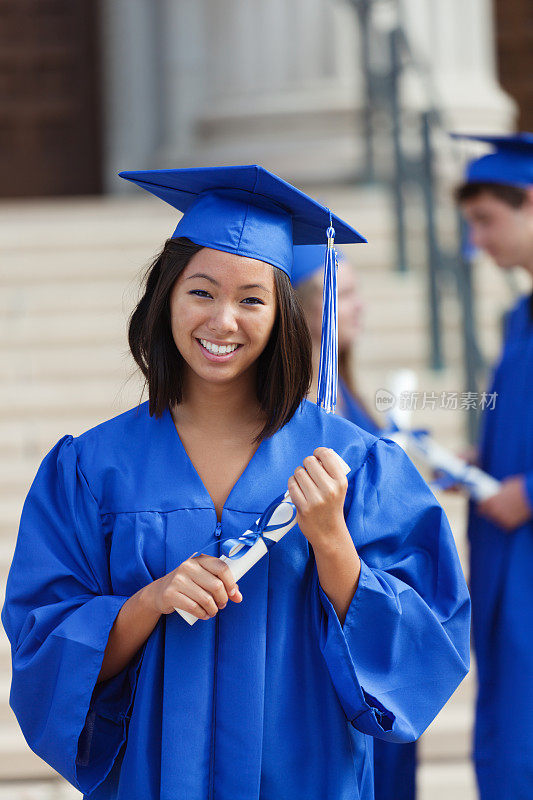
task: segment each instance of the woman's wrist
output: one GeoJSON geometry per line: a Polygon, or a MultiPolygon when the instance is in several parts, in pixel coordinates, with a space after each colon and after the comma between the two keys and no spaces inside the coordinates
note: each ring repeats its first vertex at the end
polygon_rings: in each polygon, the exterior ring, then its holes
{"type": "Polygon", "coordinates": [[[361,569],[361,561],[349,532],[347,532],[347,539],[342,540],[331,537],[327,542],[322,544],[322,549],[313,547],[320,585],[332,604],[342,625],[343,625],[349,607],[358,586],[361,569]]]}
{"type": "Polygon", "coordinates": [[[159,579],[156,579],[139,590],[138,597],[140,605],[144,612],[156,616],[158,619],[161,615],[161,612],[157,609],[155,601],[156,583],[157,585],[159,579]]]}
{"type": "Polygon", "coordinates": [[[343,518],[338,524],[330,527],[326,530],[321,531],[310,539],[315,555],[319,555],[325,557],[333,556],[340,551],[345,551],[346,546],[353,544],[350,534],[343,518]]]}

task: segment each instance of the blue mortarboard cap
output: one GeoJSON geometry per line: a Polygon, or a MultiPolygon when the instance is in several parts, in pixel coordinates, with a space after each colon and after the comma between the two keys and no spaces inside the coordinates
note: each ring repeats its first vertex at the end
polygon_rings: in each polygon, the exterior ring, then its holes
{"type": "Polygon", "coordinates": [[[466,181],[477,183],[495,183],[527,187],[533,185],[533,134],[525,132],[512,135],[494,135],[450,134],[454,138],[481,142],[494,146],[494,152],[472,160],[467,165],[465,177],[466,181]]]}
{"type": "MultiPolygon", "coordinates": [[[[291,278],[292,285],[296,287],[309,278],[316,272],[324,268],[324,264],[326,253],[326,245],[308,245],[306,246],[295,246],[293,253],[293,264],[291,278]]],[[[339,262],[343,261],[345,257],[342,251],[337,248],[337,257],[339,262]]]]}
{"type": "Polygon", "coordinates": [[[291,275],[294,245],[326,244],[326,229],[331,225],[335,230],[335,240],[340,243],[354,243],[367,241],[355,229],[334,215],[326,208],[296,188],[260,166],[237,166],[146,171],[121,172],[119,176],[133,182],[184,213],[171,238],[186,237],[200,245],[265,261],[291,275]]]}

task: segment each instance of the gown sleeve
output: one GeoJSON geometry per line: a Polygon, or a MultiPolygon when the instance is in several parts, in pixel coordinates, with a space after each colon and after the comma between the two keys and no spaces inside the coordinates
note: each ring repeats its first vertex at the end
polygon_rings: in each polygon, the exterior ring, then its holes
{"type": "Polygon", "coordinates": [[[126,730],[143,649],[139,651],[123,671],[108,680],[96,684],[110,631],[121,607],[128,598],[112,594],[104,536],[101,529],[98,505],[81,470],[73,437],[65,435],[43,459],[24,503],[15,552],[8,578],[2,620],[12,649],[12,679],[10,703],[30,748],[83,793],[89,793],[102,782],[110,770],[126,737],[126,730]]]}
{"type": "Polygon", "coordinates": [[[527,498],[530,508],[533,513],[533,469],[532,471],[526,472],[524,477],[525,479],[525,487],[527,498]]]}
{"type": "Polygon", "coordinates": [[[469,669],[470,599],[449,525],[444,512],[414,466],[399,446],[387,439],[378,439],[369,449],[365,460],[349,485],[345,510],[347,526],[361,559],[360,579],[342,626],[330,600],[320,585],[315,564],[314,618],[320,646],[339,700],[349,721],[361,732],[392,742],[412,741],[420,736],[454,691],[469,669]]]}

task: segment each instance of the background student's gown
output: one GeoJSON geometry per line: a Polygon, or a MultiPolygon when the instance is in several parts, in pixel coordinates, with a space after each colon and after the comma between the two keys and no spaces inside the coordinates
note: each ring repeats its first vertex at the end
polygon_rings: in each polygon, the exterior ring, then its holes
{"type": "MultiPolygon", "coordinates": [[[[376,738],[374,742],[374,784],[375,800],[414,800],[416,793],[416,742],[410,742],[399,744],[386,741],[376,738]]],[[[345,382],[339,377],[338,389],[341,402],[338,407],[338,412],[355,424],[374,435],[379,436],[381,432],[379,428],[359,402],[352,395],[345,382]]]]}
{"type": "MultiPolygon", "coordinates": [[[[476,513],[472,503],[469,524],[474,641],[479,680],[474,755],[482,800],[520,800],[533,797],[533,738],[530,731],[533,707],[533,521],[508,534],[476,513]]],[[[483,417],[480,456],[481,467],[499,479],[525,473],[528,498],[533,507],[533,318],[531,297],[524,297],[507,316],[502,357],[495,370],[490,392],[498,392],[494,410],[486,410],[483,417]]]]}
{"type": "Polygon", "coordinates": [[[280,431],[260,445],[226,501],[219,529],[213,503],[184,449],[167,407],[161,419],[149,416],[147,402],[76,437],[64,436],[44,458],[26,499],[1,618],[13,646],[12,705],[31,748],[93,800],[207,800],[372,799],[371,735],[402,742],[419,736],[468,671],[470,600],[449,526],[441,508],[402,450],[307,402],[280,431]],[[345,507],[347,525],[363,560],[359,584],[342,627],[333,607],[320,585],[311,547],[297,527],[239,581],[243,603],[230,604],[213,619],[190,626],[177,614],[163,615],[145,644],[124,671],[95,687],[109,632],[121,605],[142,586],[172,570],[204,545],[242,533],[277,495],[282,494],[295,467],[318,445],[333,446],[352,467],[345,507]]]}

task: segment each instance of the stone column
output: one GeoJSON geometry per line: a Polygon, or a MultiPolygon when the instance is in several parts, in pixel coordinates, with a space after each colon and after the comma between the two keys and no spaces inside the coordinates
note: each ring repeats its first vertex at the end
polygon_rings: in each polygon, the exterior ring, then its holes
{"type": "MultiPolygon", "coordinates": [[[[158,46],[160,50],[161,86],[162,101],[160,109],[161,137],[154,159],[156,165],[162,168],[170,166],[176,167],[197,165],[194,161],[196,145],[196,127],[208,101],[206,96],[207,68],[209,53],[206,37],[209,20],[205,0],[161,0],[161,25],[158,46]]],[[[225,0],[219,4],[227,6],[225,0]]]]}
{"type": "Polygon", "coordinates": [[[361,95],[356,26],[353,12],[348,4],[326,0],[223,0],[206,0],[206,32],[207,58],[206,103],[200,114],[196,140],[198,156],[205,163],[246,163],[258,161],[291,177],[337,177],[354,163],[356,149],[354,112],[360,102],[361,95]]]}
{"type": "Polygon", "coordinates": [[[125,182],[118,179],[116,173],[122,169],[148,168],[153,165],[153,156],[157,149],[160,136],[160,107],[161,101],[159,57],[160,0],[106,0],[102,4],[102,27],[101,31],[104,114],[104,164],[105,186],[109,192],[127,191],[125,182]]]}
{"type": "Polygon", "coordinates": [[[402,0],[402,16],[414,51],[421,64],[427,70],[434,103],[444,111],[449,122],[450,129],[477,130],[509,130],[513,125],[515,113],[514,104],[498,85],[496,73],[492,2],[489,0],[402,0]]]}

